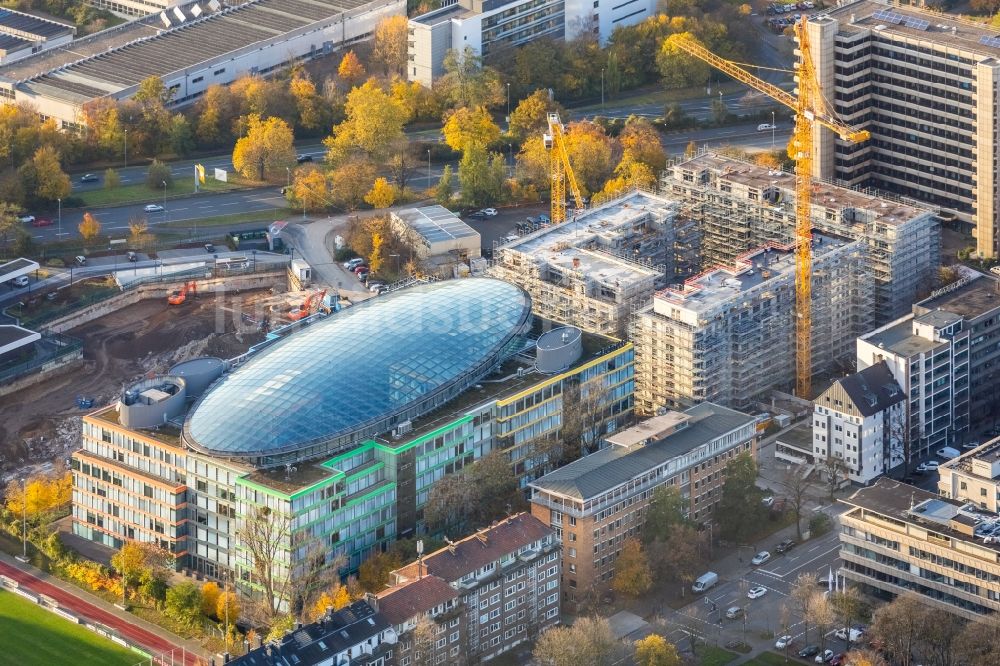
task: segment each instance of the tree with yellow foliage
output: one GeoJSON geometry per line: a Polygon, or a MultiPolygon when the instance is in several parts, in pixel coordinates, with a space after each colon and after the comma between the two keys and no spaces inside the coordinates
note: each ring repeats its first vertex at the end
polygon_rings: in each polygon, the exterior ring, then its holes
{"type": "Polygon", "coordinates": [[[218,597],[215,611],[215,615],[219,622],[224,623],[235,624],[240,615],[241,609],[237,595],[233,590],[225,590],[218,597]]]}
{"type": "Polygon", "coordinates": [[[375,231],[372,235],[372,250],[369,259],[369,263],[371,272],[376,273],[381,269],[383,261],[383,251],[385,240],[382,234],[375,231]]]}
{"type": "Polygon", "coordinates": [[[768,152],[763,152],[755,154],[754,161],[757,165],[770,169],[780,169],[781,165],[780,161],[774,153],[768,152]]]}
{"type": "Polygon", "coordinates": [[[166,551],[151,543],[134,541],[124,543],[122,547],[111,559],[111,565],[118,573],[121,578],[123,601],[125,601],[129,587],[137,586],[141,581],[144,575],[153,570],[165,566],[170,556],[166,551]]]}
{"type": "Polygon", "coordinates": [[[362,85],[350,91],[345,102],[345,120],[333,128],[333,135],[323,140],[327,151],[327,161],[339,165],[357,153],[380,162],[386,157],[391,146],[403,136],[403,126],[410,115],[399,100],[389,94],[372,78],[362,85]]]}
{"type": "Polygon", "coordinates": [[[246,178],[264,181],[269,178],[285,178],[286,168],[295,165],[295,156],[292,130],[284,120],[273,116],[264,119],[252,113],[247,120],[246,134],[238,140],[235,146],[232,159],[234,167],[246,178]]]}
{"type": "Polygon", "coordinates": [[[350,211],[356,210],[371,188],[376,176],[376,169],[372,162],[365,160],[354,160],[345,163],[330,173],[329,177],[331,188],[331,199],[334,204],[350,211]]]}
{"type": "Polygon", "coordinates": [[[216,616],[217,609],[219,605],[220,596],[222,592],[217,583],[213,582],[207,582],[202,586],[201,603],[201,613],[207,617],[212,617],[216,616]]]}
{"type": "Polygon", "coordinates": [[[131,246],[137,249],[143,248],[149,240],[148,228],[148,224],[146,220],[139,218],[131,218],[128,223],[130,240],[131,246]]]}
{"type": "Polygon", "coordinates": [[[697,145],[695,141],[691,140],[687,145],[685,149],[684,156],[689,159],[694,157],[697,153],[697,145]]]}
{"type": "Polygon", "coordinates": [[[323,172],[315,168],[296,170],[290,194],[305,210],[316,210],[326,207],[329,201],[329,189],[327,179],[323,172]]]}
{"type": "Polygon", "coordinates": [[[86,243],[96,238],[101,233],[101,224],[94,215],[89,212],[85,212],[81,222],[78,226],[78,230],[86,243]]]}
{"type": "Polygon", "coordinates": [[[404,67],[407,60],[407,50],[408,20],[405,14],[384,17],[376,26],[374,40],[373,59],[383,65],[387,76],[393,74],[400,75],[404,74],[404,67]]]}
{"type": "Polygon", "coordinates": [[[289,91],[295,101],[299,127],[306,130],[313,130],[319,128],[324,122],[323,102],[318,94],[316,86],[305,70],[297,69],[289,84],[289,91]]]}
{"type": "Polygon", "coordinates": [[[72,475],[68,472],[60,477],[34,477],[28,480],[25,484],[15,483],[8,484],[5,497],[7,509],[16,516],[21,516],[25,512],[29,518],[34,518],[69,504],[72,498],[72,475]]]}
{"type": "Polygon", "coordinates": [[[630,117],[618,138],[622,148],[623,154],[622,163],[627,159],[640,162],[646,165],[655,173],[662,171],[666,163],[666,155],[661,144],[659,131],[647,119],[640,117],[630,117]]]}
{"type": "Polygon", "coordinates": [[[540,89],[520,101],[510,116],[509,129],[511,136],[517,140],[522,141],[530,136],[543,134],[547,129],[547,112],[561,112],[565,118],[564,110],[560,105],[549,98],[548,91],[540,89]]]}
{"type": "Polygon", "coordinates": [[[365,197],[365,201],[374,208],[379,209],[389,208],[395,202],[396,194],[394,186],[387,181],[385,177],[380,177],[375,180],[371,189],[365,197]]]}
{"type": "Polygon", "coordinates": [[[644,593],[652,586],[652,576],[646,555],[639,540],[632,537],[623,543],[621,552],[615,563],[612,581],[612,589],[620,593],[635,597],[644,593]]]}
{"type": "Polygon", "coordinates": [[[680,666],[681,662],[675,646],[656,634],[652,634],[634,643],[636,663],[640,666],[680,666]]]}
{"type": "Polygon", "coordinates": [[[341,61],[338,68],[338,76],[350,87],[352,87],[365,76],[365,71],[363,66],[353,50],[349,50],[344,56],[341,61]]]}
{"type": "Polygon", "coordinates": [[[492,144],[498,141],[500,136],[500,130],[487,110],[483,106],[479,106],[474,109],[463,107],[449,114],[445,122],[442,130],[446,143],[455,151],[464,152],[470,147],[476,147],[486,149],[492,144]]]}
{"type": "Polygon", "coordinates": [[[314,621],[323,616],[328,608],[338,611],[351,603],[351,598],[347,587],[335,582],[333,586],[318,597],[314,603],[309,614],[310,619],[314,621]]]}

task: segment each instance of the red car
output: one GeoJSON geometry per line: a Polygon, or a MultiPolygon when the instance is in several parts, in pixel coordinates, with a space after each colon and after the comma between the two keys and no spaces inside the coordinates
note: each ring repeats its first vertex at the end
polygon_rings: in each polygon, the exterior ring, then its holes
{"type": "Polygon", "coordinates": [[[34,227],[42,227],[49,226],[53,224],[53,220],[49,218],[40,217],[36,217],[32,223],[34,227]]]}
{"type": "Polygon", "coordinates": [[[836,655],[828,662],[829,666],[841,666],[845,663],[845,659],[846,655],[845,653],[840,653],[836,655]]]}

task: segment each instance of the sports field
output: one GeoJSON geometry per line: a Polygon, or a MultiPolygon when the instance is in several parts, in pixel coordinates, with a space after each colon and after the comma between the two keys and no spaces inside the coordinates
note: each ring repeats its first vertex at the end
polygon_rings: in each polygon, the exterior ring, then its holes
{"type": "Polygon", "coordinates": [[[0,625],[3,629],[0,641],[0,664],[16,664],[24,666],[57,666],[65,664],[72,666],[133,666],[142,661],[142,656],[118,645],[80,625],[76,625],[50,612],[11,592],[0,590],[0,625]]]}

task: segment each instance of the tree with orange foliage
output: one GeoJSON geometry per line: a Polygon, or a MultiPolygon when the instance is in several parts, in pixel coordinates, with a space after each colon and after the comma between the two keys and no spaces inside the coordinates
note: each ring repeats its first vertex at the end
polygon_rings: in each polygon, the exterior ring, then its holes
{"type": "Polygon", "coordinates": [[[328,608],[338,611],[351,603],[351,597],[347,587],[335,582],[331,588],[319,596],[314,603],[309,614],[310,619],[314,621],[323,616],[328,608]]]}
{"type": "Polygon", "coordinates": [[[89,212],[85,212],[82,220],[78,227],[79,232],[86,243],[96,238],[101,233],[101,224],[94,215],[89,212]]]}
{"type": "Polygon", "coordinates": [[[222,592],[217,583],[213,582],[207,582],[202,586],[201,603],[202,614],[208,617],[215,617],[218,609],[220,596],[222,592]]]}
{"type": "Polygon", "coordinates": [[[338,68],[338,76],[347,84],[352,88],[365,77],[365,71],[363,66],[353,50],[349,50],[343,57],[338,68]]]}

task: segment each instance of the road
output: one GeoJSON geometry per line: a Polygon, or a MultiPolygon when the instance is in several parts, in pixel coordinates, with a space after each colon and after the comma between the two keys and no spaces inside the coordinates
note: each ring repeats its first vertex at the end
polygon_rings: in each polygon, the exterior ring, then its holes
{"type": "Polygon", "coordinates": [[[197,655],[182,651],[181,647],[136,625],[134,621],[130,621],[103,610],[79,595],[72,593],[38,578],[4,562],[0,562],[0,573],[14,579],[21,586],[37,594],[43,594],[55,600],[60,606],[76,614],[114,629],[123,637],[155,655],[169,654],[176,651],[177,662],[192,666],[201,663],[197,655]]]}

